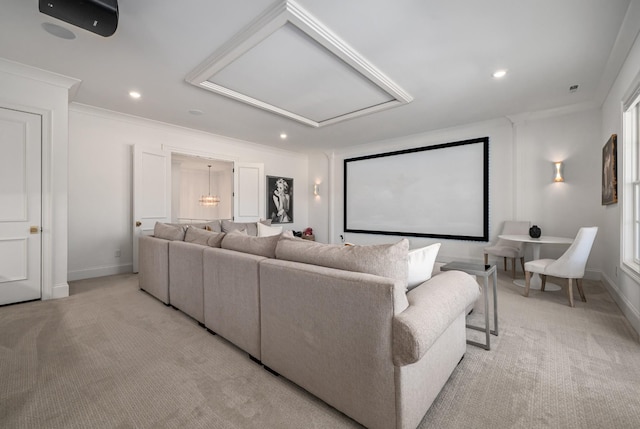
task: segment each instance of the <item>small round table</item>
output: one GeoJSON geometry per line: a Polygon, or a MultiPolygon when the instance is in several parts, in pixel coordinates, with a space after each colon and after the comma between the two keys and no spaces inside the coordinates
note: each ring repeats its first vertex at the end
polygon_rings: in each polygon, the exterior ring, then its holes
{"type": "MultiPolygon", "coordinates": [[[[521,242],[532,245],[533,255],[533,260],[540,259],[540,249],[542,244],[571,244],[574,240],[571,238],[548,236],[542,236],[538,238],[533,238],[527,235],[499,235],[499,238],[505,240],[521,242]]],[[[542,282],[538,273],[533,273],[533,274],[530,280],[530,289],[540,290],[542,282]]],[[[560,286],[553,283],[547,282],[544,289],[551,291],[555,291],[562,290],[560,286]]],[[[525,284],[525,280],[514,280],[514,284],[524,288],[525,284]]]]}

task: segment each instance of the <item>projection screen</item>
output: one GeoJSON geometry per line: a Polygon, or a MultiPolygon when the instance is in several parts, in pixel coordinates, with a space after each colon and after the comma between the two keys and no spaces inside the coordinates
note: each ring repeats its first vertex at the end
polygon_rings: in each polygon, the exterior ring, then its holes
{"type": "Polygon", "coordinates": [[[344,159],[344,218],[345,232],[427,237],[479,241],[488,241],[488,163],[489,137],[473,139],[386,153],[344,159]]]}

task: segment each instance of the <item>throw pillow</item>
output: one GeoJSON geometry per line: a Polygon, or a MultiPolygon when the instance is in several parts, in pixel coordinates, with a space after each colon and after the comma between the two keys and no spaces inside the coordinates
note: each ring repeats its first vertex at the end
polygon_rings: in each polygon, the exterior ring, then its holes
{"type": "Polygon", "coordinates": [[[247,235],[246,232],[236,230],[226,234],[222,240],[221,247],[225,249],[262,256],[269,258],[275,258],[275,250],[279,239],[279,235],[266,237],[256,237],[247,235]]]}
{"type": "Polygon", "coordinates": [[[215,247],[219,248],[221,247],[221,243],[223,239],[226,234],[221,232],[213,232],[214,235],[210,236],[210,237],[207,241],[207,245],[211,247],[215,247]]]}
{"type": "Polygon", "coordinates": [[[154,236],[158,238],[175,241],[183,241],[185,236],[185,232],[186,228],[183,226],[176,226],[163,223],[157,221],[154,227],[154,236]]]}
{"type": "Polygon", "coordinates": [[[403,281],[406,285],[407,277],[407,256],[409,244],[407,238],[393,244],[371,245],[362,246],[358,245],[350,246],[324,244],[294,237],[289,232],[281,234],[276,250],[276,258],[280,259],[317,265],[350,271],[373,274],[403,281]]]}
{"type": "Polygon", "coordinates": [[[408,286],[408,290],[410,290],[427,280],[431,278],[436,257],[438,253],[441,243],[437,243],[418,249],[410,250],[408,254],[408,276],[407,280],[408,286]]]}
{"type": "Polygon", "coordinates": [[[197,228],[198,227],[189,226],[186,231],[184,241],[187,242],[213,247],[220,247],[221,242],[225,234],[224,233],[214,232],[203,229],[197,228]]]}
{"type": "MultiPolygon", "coordinates": [[[[257,222],[235,222],[231,220],[221,220],[221,231],[227,233],[236,230],[245,230],[249,236],[257,236],[257,222]]],[[[258,222],[264,225],[271,225],[271,219],[258,222]]]]}
{"type": "Polygon", "coordinates": [[[283,226],[271,226],[265,225],[259,222],[258,221],[257,226],[258,237],[265,237],[279,235],[281,234],[283,230],[283,226]]]}

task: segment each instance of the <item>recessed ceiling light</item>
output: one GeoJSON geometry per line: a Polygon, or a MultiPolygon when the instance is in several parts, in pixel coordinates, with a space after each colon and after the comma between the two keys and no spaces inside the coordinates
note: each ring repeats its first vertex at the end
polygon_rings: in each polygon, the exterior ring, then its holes
{"type": "Polygon", "coordinates": [[[141,95],[139,92],[135,91],[130,91],[129,94],[131,98],[136,99],[138,99],[142,96],[141,95]]]}
{"type": "Polygon", "coordinates": [[[492,76],[495,78],[500,78],[504,77],[507,73],[507,70],[498,70],[494,72],[492,76]]]}
{"type": "Polygon", "coordinates": [[[203,113],[203,111],[198,109],[190,109],[188,112],[193,115],[198,116],[202,115],[203,113]]]}
{"type": "Polygon", "coordinates": [[[287,134],[285,133],[281,133],[280,136],[280,138],[284,140],[285,139],[287,138],[287,134]]]}

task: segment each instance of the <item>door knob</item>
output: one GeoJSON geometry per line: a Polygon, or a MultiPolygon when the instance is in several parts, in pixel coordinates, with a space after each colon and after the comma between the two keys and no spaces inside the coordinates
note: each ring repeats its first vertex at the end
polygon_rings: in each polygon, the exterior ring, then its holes
{"type": "Polygon", "coordinates": [[[143,224],[139,221],[136,221],[135,226],[137,227],[139,227],[143,224]]]}
{"type": "Polygon", "coordinates": [[[30,233],[33,234],[37,234],[39,231],[39,227],[37,226],[31,226],[30,229],[30,233]]]}

